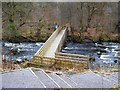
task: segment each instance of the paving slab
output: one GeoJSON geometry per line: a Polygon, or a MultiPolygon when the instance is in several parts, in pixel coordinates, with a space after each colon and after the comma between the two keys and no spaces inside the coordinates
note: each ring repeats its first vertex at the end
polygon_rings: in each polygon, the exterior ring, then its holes
{"type": "Polygon", "coordinates": [[[29,69],[23,69],[25,70],[20,70],[12,72],[7,72],[2,74],[2,88],[44,88],[44,86],[40,83],[39,79],[37,79],[29,69]]]}
{"type": "Polygon", "coordinates": [[[87,73],[80,74],[76,74],[69,76],[69,78],[78,84],[79,88],[110,88],[115,85],[116,85],[115,82],[108,79],[98,74],[96,74],[92,72],[85,72],[87,73]]]}
{"type": "Polygon", "coordinates": [[[72,88],[67,82],[60,77],[54,73],[49,73],[49,76],[62,88],[72,88]]]}
{"type": "Polygon", "coordinates": [[[67,76],[63,74],[64,75],[58,75],[71,86],[73,87],[71,88],[78,88],[77,83],[76,83],[68,77],[67,76]]]}
{"type": "Polygon", "coordinates": [[[51,80],[51,78],[50,78],[46,75],[47,73],[46,74],[42,71],[35,71],[35,73],[40,80],[42,81],[47,88],[58,88],[58,86],[53,82],[55,81],[51,80]]]}

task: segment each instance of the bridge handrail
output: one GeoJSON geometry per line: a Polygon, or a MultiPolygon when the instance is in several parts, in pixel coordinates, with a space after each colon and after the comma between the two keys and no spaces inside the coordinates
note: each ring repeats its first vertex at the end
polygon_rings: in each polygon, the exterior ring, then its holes
{"type": "Polygon", "coordinates": [[[43,56],[47,50],[50,46],[51,44],[49,43],[52,43],[55,38],[58,34],[62,28],[63,27],[60,27],[55,31],[54,32],[45,43],[46,44],[42,44],[44,45],[36,52],[34,56],[38,56],[36,55],[40,56],[43,56]]]}
{"type": "Polygon", "coordinates": [[[62,47],[66,37],[67,32],[67,28],[63,29],[65,30],[65,32],[59,43],[59,44],[55,52],[55,53],[60,51],[62,47]]]}
{"type": "Polygon", "coordinates": [[[73,54],[66,53],[56,52],[55,54],[55,58],[60,58],[67,59],[80,60],[82,59],[86,61],[89,61],[90,57],[88,56],[83,55],[73,54]]]}

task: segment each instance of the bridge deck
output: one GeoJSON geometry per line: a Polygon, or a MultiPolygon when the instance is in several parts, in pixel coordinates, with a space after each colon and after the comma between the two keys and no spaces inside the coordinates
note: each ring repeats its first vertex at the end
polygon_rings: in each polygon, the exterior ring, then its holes
{"type": "Polygon", "coordinates": [[[55,58],[55,53],[60,42],[65,32],[65,29],[61,30],[51,45],[46,52],[44,56],[44,57],[48,57],[55,58]]]}

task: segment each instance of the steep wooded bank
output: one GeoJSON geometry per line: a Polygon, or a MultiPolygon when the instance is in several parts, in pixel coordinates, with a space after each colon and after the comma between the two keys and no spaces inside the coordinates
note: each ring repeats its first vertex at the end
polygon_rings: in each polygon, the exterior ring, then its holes
{"type": "Polygon", "coordinates": [[[101,3],[95,2],[89,3],[85,2],[79,3],[81,2],[73,3],[68,2],[66,3],[60,3],[62,2],[56,3],[50,3],[42,2],[38,3],[34,2],[33,3],[27,2],[26,3],[20,2],[3,2],[2,5],[3,15],[2,13],[3,25],[3,40],[11,41],[13,42],[32,41],[46,41],[53,31],[53,24],[56,22],[61,25],[61,24],[64,25],[69,24],[71,28],[70,33],[69,31],[69,36],[68,40],[71,40],[79,42],[84,40],[85,39],[89,39],[95,41],[116,41],[120,42],[119,39],[119,34],[118,29],[119,25],[118,18],[118,4],[117,2],[107,3],[99,2],[101,3]]]}

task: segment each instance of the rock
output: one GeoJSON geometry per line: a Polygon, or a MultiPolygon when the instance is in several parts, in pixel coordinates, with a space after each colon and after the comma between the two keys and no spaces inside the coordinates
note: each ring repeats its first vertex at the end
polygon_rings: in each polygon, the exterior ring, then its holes
{"type": "Polygon", "coordinates": [[[22,59],[17,58],[16,61],[21,62],[22,62],[22,59]]]}

